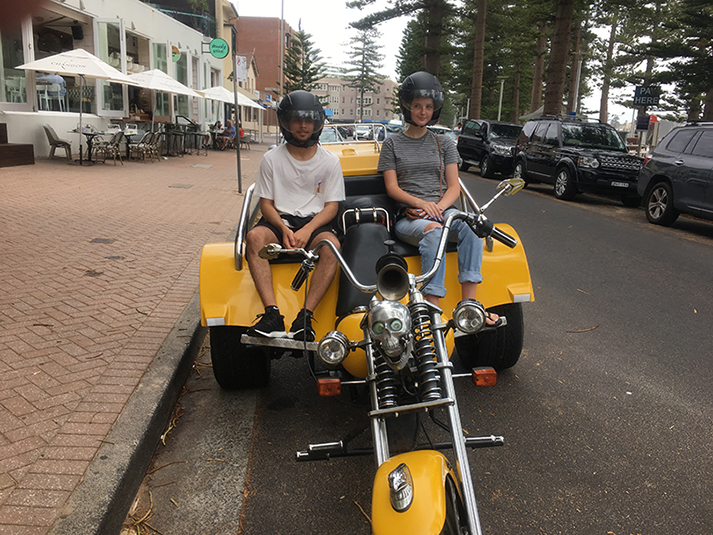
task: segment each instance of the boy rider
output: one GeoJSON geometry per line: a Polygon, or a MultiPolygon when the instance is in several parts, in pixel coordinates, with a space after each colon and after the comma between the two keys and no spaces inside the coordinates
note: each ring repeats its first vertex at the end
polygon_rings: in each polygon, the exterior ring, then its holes
{"type": "MultiPolygon", "coordinates": [[[[247,331],[250,336],[278,337],[285,336],[284,322],[277,306],[269,261],[259,258],[258,251],[268,243],[280,243],[286,248],[312,248],[319,240],[328,239],[339,248],[339,243],[330,224],[337,214],[339,201],[345,199],[344,183],[338,157],[317,144],[325,119],[325,113],[318,99],[307,91],[296,91],[284,96],[277,109],[277,118],[286,143],[265,154],[260,164],[254,192],[260,199],[260,206],[263,217],[247,235],[246,258],[257,290],[265,307],[265,313],[258,315],[258,322],[247,331]]],[[[305,304],[292,324],[289,336],[299,340],[314,341],[315,335],[311,322],[313,311],[327,291],[336,272],[337,262],[333,254],[326,246],[319,250],[319,260],[311,278],[305,304]]]]}

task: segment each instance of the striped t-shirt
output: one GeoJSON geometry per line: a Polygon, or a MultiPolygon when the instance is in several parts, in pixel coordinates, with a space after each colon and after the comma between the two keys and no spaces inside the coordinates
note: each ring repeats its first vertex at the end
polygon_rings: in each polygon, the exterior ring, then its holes
{"type": "Polygon", "coordinates": [[[460,159],[455,142],[451,138],[428,131],[423,137],[414,139],[401,132],[388,137],[383,144],[377,170],[382,173],[386,170],[395,170],[399,187],[407,193],[427,201],[438,202],[447,189],[445,178],[445,166],[452,163],[460,164],[460,159]],[[437,155],[440,143],[441,158],[437,155]],[[439,172],[442,182],[442,186],[439,182],[439,172]]]}

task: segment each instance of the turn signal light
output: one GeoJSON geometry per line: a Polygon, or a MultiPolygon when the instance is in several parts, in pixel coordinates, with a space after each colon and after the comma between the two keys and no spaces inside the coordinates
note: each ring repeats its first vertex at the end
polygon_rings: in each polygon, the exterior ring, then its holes
{"type": "Polygon", "coordinates": [[[480,368],[475,368],[472,370],[473,376],[473,383],[477,386],[487,387],[490,386],[495,386],[497,381],[497,373],[494,368],[490,367],[482,367],[480,368]]]}
{"type": "Polygon", "coordinates": [[[319,395],[323,397],[336,396],[341,394],[341,383],[340,379],[336,378],[319,378],[318,381],[318,391],[319,395]]]}

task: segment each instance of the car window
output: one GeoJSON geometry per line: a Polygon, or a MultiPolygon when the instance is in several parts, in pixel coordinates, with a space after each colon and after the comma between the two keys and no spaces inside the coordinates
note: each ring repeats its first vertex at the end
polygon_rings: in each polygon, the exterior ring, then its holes
{"type": "Polygon", "coordinates": [[[575,146],[583,146],[595,148],[621,150],[625,152],[626,148],[620,137],[614,129],[610,127],[602,125],[581,123],[581,124],[568,123],[562,125],[562,141],[564,145],[575,146]]]}
{"type": "Polygon", "coordinates": [[[545,134],[548,127],[549,123],[543,122],[538,124],[533,134],[532,138],[532,142],[540,143],[544,141],[545,134]]]}
{"type": "Polygon", "coordinates": [[[532,121],[528,121],[523,127],[518,137],[518,142],[517,140],[518,145],[521,144],[527,143],[534,130],[536,126],[536,123],[532,121]]]}
{"type": "Polygon", "coordinates": [[[480,129],[480,124],[474,121],[467,121],[463,131],[464,134],[472,135],[477,131],[480,129]]]}
{"type": "Polygon", "coordinates": [[[555,145],[555,146],[559,145],[558,139],[557,124],[552,123],[547,131],[545,135],[545,142],[549,145],[555,145]]]}
{"type": "Polygon", "coordinates": [[[713,158],[713,130],[705,130],[695,144],[695,146],[692,151],[692,155],[705,156],[703,157],[713,158]]]}
{"type": "Polygon", "coordinates": [[[667,144],[666,147],[669,151],[678,153],[682,153],[686,148],[694,136],[698,131],[694,129],[680,129],[679,131],[675,132],[670,140],[667,144]]]}
{"type": "Polygon", "coordinates": [[[516,125],[494,124],[491,127],[491,133],[490,135],[492,139],[504,138],[509,139],[513,139],[517,138],[521,131],[521,127],[516,125]]]}

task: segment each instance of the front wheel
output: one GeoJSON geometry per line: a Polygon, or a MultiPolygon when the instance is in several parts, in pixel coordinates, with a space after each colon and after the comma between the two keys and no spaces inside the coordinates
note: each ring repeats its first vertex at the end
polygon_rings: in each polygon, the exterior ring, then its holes
{"type": "Polygon", "coordinates": [[[216,380],[221,387],[227,390],[248,389],[265,387],[269,384],[271,365],[270,355],[261,347],[244,345],[240,341],[241,336],[247,331],[247,327],[225,326],[209,328],[212,367],[216,380]]]}
{"type": "Polygon", "coordinates": [[[446,477],[445,493],[446,505],[446,516],[444,525],[440,535],[470,535],[461,497],[454,482],[450,477],[446,477]]]}
{"type": "Polygon", "coordinates": [[[468,369],[479,367],[492,367],[499,371],[512,367],[518,362],[522,351],[524,340],[524,317],[521,303],[513,303],[494,307],[490,311],[507,318],[507,324],[499,328],[482,332],[474,335],[460,336],[455,338],[456,351],[463,366],[468,369]]]}
{"type": "Polygon", "coordinates": [[[459,170],[465,172],[470,168],[470,164],[469,164],[464,160],[466,159],[462,159],[459,168],[459,170]]]}
{"type": "Polygon", "coordinates": [[[557,174],[554,189],[555,196],[559,199],[564,200],[571,200],[575,197],[577,190],[572,178],[572,173],[568,167],[562,167],[557,172],[557,174]]]}
{"type": "Polygon", "coordinates": [[[520,179],[525,180],[526,184],[530,182],[529,181],[522,161],[518,161],[515,165],[513,171],[513,179],[520,179]]]}
{"type": "Polygon", "coordinates": [[[680,213],[675,208],[673,204],[673,192],[671,186],[665,182],[659,182],[651,188],[645,202],[646,214],[648,221],[654,224],[669,226],[674,223],[680,213]]]}
{"type": "Polygon", "coordinates": [[[480,164],[480,175],[484,178],[492,178],[494,175],[490,161],[489,155],[485,154],[482,158],[480,164]]]}

